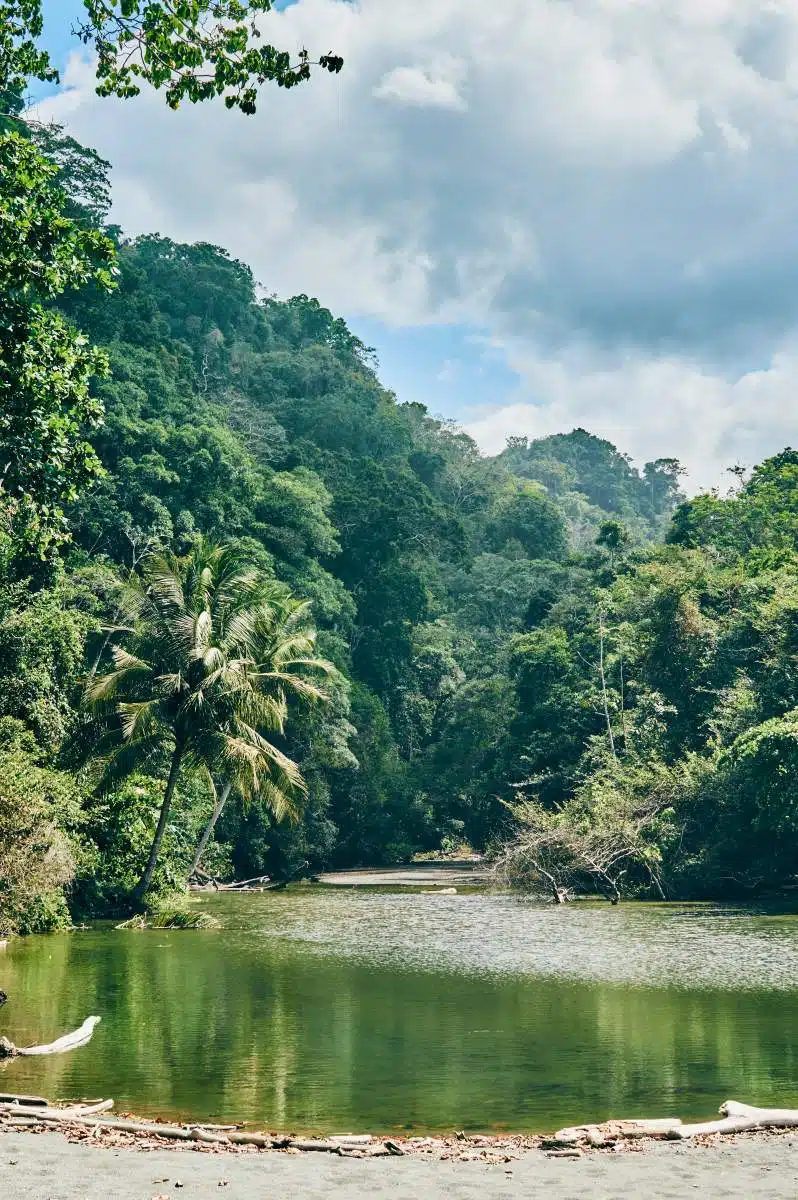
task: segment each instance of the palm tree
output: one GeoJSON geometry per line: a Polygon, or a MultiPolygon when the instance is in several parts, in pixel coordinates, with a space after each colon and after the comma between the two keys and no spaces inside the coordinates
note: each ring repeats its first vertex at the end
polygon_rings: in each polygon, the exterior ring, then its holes
{"type": "MultiPolygon", "coordinates": [[[[310,604],[283,595],[253,611],[247,641],[254,661],[247,680],[266,703],[259,735],[264,727],[273,732],[284,733],[289,696],[313,700],[327,699],[326,695],[304,672],[330,676],[338,674],[330,663],[315,657],[316,632],[305,625],[310,604]]],[[[195,873],[218,821],[234,789],[246,803],[257,795],[267,806],[277,820],[297,818],[296,789],[280,771],[278,762],[272,764],[278,769],[267,776],[261,771],[254,775],[246,748],[252,743],[249,729],[237,757],[227,759],[225,776],[219,789],[211,776],[214,806],[196,849],[188,877],[195,873]]],[[[268,755],[275,748],[266,742],[262,751],[268,755]]],[[[237,716],[233,715],[231,726],[236,729],[237,716]]]]}
{"type": "MultiPolygon", "coordinates": [[[[263,731],[283,730],[286,714],[286,685],[279,680],[289,665],[297,673],[292,691],[315,700],[324,694],[303,672],[313,673],[326,665],[298,653],[294,662],[271,662],[265,655],[264,631],[274,627],[274,606],[286,604],[285,589],[248,563],[236,549],[200,538],[184,558],[169,554],[149,556],[142,565],[142,576],[132,576],[121,600],[126,622],[115,631],[125,636],[125,644],[113,646],[113,671],[90,679],[86,692],[87,702],[112,710],[118,744],[106,761],[103,784],[108,785],[166,750],[169,764],[157,826],[145,869],[136,889],[136,898],[144,896],[151,886],[181,769],[202,767],[238,782],[247,793],[262,792],[277,814],[284,815],[306,791],[298,766],[266,738],[263,731]]],[[[304,652],[308,635],[292,640],[304,652]]]]}

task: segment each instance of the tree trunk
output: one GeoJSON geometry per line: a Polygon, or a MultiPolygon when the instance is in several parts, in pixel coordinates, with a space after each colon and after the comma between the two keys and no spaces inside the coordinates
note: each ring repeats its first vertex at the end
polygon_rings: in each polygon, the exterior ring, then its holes
{"type": "Polygon", "coordinates": [[[150,888],[164,835],[170,811],[175,787],[183,755],[183,744],[177,743],[173,752],[168,778],[161,807],[158,823],[145,870],[135,891],[135,898],[140,901],[150,888]]]}
{"type": "Polygon", "coordinates": [[[232,786],[232,781],[227,781],[220,796],[216,795],[213,811],[200,839],[189,872],[189,879],[197,871],[200,862],[208,843],[231,792],[232,786]]]}
{"type": "Polygon", "coordinates": [[[613,759],[617,759],[616,751],[608,703],[607,690],[604,663],[604,649],[605,633],[603,619],[603,614],[599,613],[600,650],[599,670],[601,685],[603,706],[608,735],[609,743],[613,759]]]}

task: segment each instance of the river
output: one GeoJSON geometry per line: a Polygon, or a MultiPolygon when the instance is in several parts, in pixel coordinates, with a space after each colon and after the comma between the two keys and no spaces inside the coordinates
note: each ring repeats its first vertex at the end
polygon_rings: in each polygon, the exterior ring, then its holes
{"type": "Polygon", "coordinates": [[[577,904],[558,908],[511,896],[469,891],[448,895],[409,890],[299,886],[282,893],[205,896],[200,902],[223,922],[221,931],[118,931],[109,926],[12,942],[0,958],[0,985],[11,998],[0,1014],[0,1031],[22,1045],[51,1040],[95,1012],[103,1018],[90,1045],[66,1056],[0,1063],[0,1090],[39,1092],[51,1098],[113,1097],[119,1111],[211,1121],[240,1120],[280,1130],[396,1132],[538,1130],[613,1116],[708,1116],[728,1096],[763,1105],[798,1106],[798,917],[718,906],[577,904]]]}

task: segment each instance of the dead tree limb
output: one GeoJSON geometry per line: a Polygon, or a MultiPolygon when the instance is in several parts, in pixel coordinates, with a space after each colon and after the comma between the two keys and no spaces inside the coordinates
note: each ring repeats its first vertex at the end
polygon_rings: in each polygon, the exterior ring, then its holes
{"type": "Polygon", "coordinates": [[[0,1038],[0,1058],[27,1057],[40,1056],[67,1052],[85,1045],[92,1037],[94,1029],[101,1019],[99,1016],[89,1016],[80,1028],[64,1036],[49,1044],[23,1048],[15,1046],[8,1038],[0,1038]]]}
{"type": "Polygon", "coordinates": [[[617,1139],[650,1137],[672,1140],[688,1140],[696,1136],[718,1134],[729,1134],[773,1128],[798,1128],[798,1110],[760,1108],[729,1100],[720,1107],[721,1119],[688,1124],[677,1118],[649,1119],[622,1119],[561,1129],[555,1134],[552,1144],[572,1147],[583,1141],[589,1144],[602,1144],[617,1139]]]}

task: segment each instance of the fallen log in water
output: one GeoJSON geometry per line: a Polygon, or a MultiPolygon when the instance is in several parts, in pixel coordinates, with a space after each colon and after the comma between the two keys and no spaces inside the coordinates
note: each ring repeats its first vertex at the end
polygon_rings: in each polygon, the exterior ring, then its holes
{"type": "Polygon", "coordinates": [[[99,1016],[89,1016],[80,1028],[64,1036],[49,1044],[24,1048],[15,1046],[8,1038],[0,1038],[0,1058],[40,1056],[67,1052],[85,1045],[92,1037],[94,1029],[101,1019],[99,1016]]]}
{"type": "Polygon", "coordinates": [[[246,889],[251,887],[253,888],[273,882],[268,874],[239,881],[235,881],[228,884],[217,884],[219,890],[227,891],[240,890],[246,889]]]}

